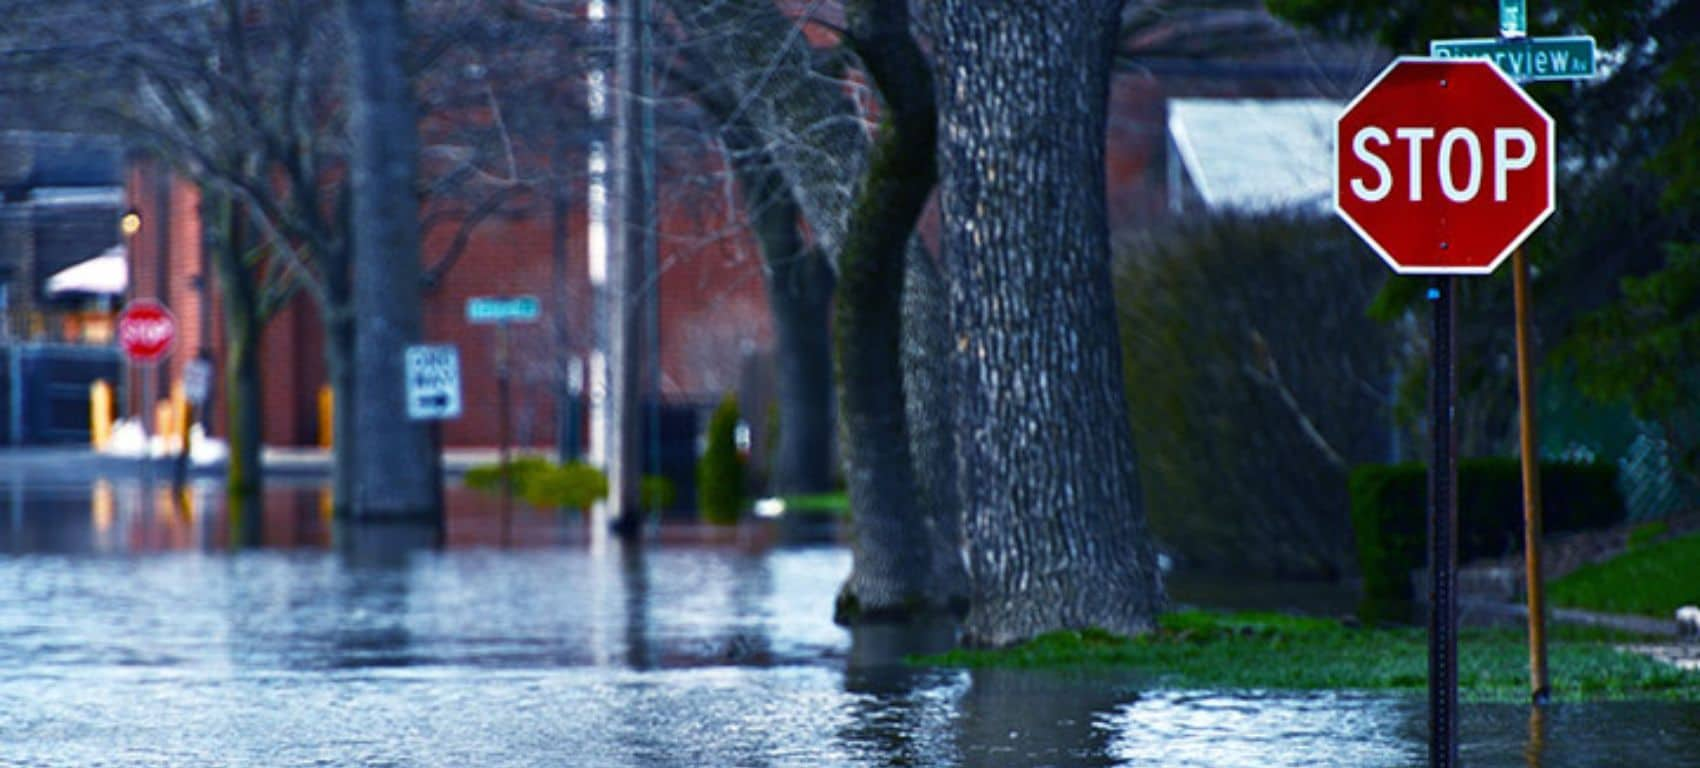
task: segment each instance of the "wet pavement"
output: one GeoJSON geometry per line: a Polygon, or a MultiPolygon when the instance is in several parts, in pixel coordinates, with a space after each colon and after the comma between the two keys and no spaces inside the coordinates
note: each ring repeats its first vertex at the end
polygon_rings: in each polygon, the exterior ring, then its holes
{"type": "MultiPolygon", "coordinates": [[[[215,484],[202,481],[184,495],[131,474],[104,477],[52,472],[51,466],[0,471],[0,766],[328,765],[381,766],[1257,766],[1409,766],[1426,760],[1424,702],[1411,696],[1150,690],[1136,677],[1056,671],[916,669],[900,663],[901,653],[948,643],[948,633],[848,632],[830,623],[832,597],[849,568],[849,554],[837,545],[763,526],[724,531],[669,524],[646,550],[625,550],[576,515],[515,509],[505,516],[493,498],[452,490],[445,548],[368,552],[329,520],[321,490],[311,485],[274,486],[262,510],[230,515],[215,484]]],[[[1463,711],[1464,760],[1470,766],[1686,765],[1700,746],[1700,705],[1628,703],[1552,706],[1538,723],[1519,705],[1467,705],[1463,711]]]]}

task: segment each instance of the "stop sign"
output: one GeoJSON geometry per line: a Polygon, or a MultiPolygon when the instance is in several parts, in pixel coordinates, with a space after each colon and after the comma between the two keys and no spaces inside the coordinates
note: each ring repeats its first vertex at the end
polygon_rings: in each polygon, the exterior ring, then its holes
{"type": "Polygon", "coordinates": [[[137,299],[127,304],[117,319],[117,334],[120,346],[132,363],[149,363],[157,361],[169,352],[175,337],[175,322],[170,310],[152,299],[137,299]]]}
{"type": "Polygon", "coordinates": [[[1396,60],[1348,105],[1335,124],[1335,204],[1337,212],[1396,272],[1416,274],[1488,274],[1554,211],[1554,125],[1550,116],[1488,61],[1403,57],[1396,60]]]}

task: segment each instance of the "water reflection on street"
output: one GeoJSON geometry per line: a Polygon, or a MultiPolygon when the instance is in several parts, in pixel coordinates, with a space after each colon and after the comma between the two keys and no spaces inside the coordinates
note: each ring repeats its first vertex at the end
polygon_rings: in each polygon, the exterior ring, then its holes
{"type": "MultiPolygon", "coordinates": [[[[924,669],[902,664],[901,655],[949,647],[951,627],[846,631],[830,623],[832,598],[850,565],[841,546],[760,526],[724,531],[668,523],[645,549],[622,548],[577,514],[503,507],[491,498],[452,488],[441,546],[373,547],[410,536],[403,530],[349,532],[333,523],[321,488],[275,484],[259,509],[229,511],[220,486],[202,481],[181,492],[130,474],[69,481],[54,472],[0,476],[0,765],[334,765],[803,766],[866,765],[1406,766],[1425,758],[1421,700],[1356,694],[1273,694],[1151,690],[1137,677],[1061,671],[924,669]]],[[[1473,766],[1668,765],[1700,746],[1700,710],[1690,704],[1555,706],[1536,724],[1523,706],[1468,706],[1463,757],[1473,766]]]]}

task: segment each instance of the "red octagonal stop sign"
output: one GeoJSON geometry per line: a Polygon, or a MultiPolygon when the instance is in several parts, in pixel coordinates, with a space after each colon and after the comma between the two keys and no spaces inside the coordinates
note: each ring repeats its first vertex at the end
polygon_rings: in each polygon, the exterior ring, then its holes
{"type": "Polygon", "coordinates": [[[118,318],[116,331],[120,345],[127,357],[134,363],[149,363],[157,361],[169,352],[175,336],[175,322],[170,310],[152,299],[137,299],[127,304],[118,318]]]}
{"type": "Polygon", "coordinates": [[[1485,61],[1404,57],[1395,61],[1349,104],[1337,121],[1335,137],[1335,203],[1337,211],[1397,272],[1419,274],[1488,274],[1554,210],[1554,130],[1552,118],[1494,65],[1485,61]]]}

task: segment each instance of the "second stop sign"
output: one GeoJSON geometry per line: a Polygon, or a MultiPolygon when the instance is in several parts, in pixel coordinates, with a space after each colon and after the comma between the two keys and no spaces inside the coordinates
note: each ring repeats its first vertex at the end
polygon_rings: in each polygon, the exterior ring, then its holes
{"type": "Polygon", "coordinates": [[[1335,123],[1335,201],[1337,211],[1397,272],[1419,274],[1488,274],[1554,210],[1554,131],[1552,118],[1496,67],[1485,61],[1404,57],[1395,61],[1350,103],[1335,123]]]}

